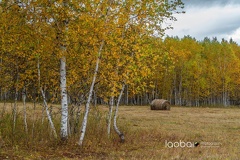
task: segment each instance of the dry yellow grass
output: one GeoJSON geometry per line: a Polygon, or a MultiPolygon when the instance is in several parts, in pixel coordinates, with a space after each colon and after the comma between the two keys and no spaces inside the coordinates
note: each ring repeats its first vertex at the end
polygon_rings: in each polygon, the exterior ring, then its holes
{"type": "MultiPolygon", "coordinates": [[[[13,147],[11,152],[7,146],[1,153],[0,149],[0,159],[2,153],[5,156],[12,154],[19,158],[27,157],[29,159],[39,158],[40,159],[114,159],[177,159],[175,160],[181,159],[185,160],[192,159],[200,160],[211,159],[222,159],[237,160],[240,156],[240,113],[240,108],[198,108],[176,107],[172,107],[170,111],[158,111],[150,110],[150,106],[120,106],[119,111],[119,116],[118,121],[119,127],[124,133],[126,137],[126,142],[122,144],[118,142],[118,138],[112,130],[113,135],[109,141],[105,133],[106,126],[104,117],[107,115],[108,106],[98,106],[103,118],[99,124],[89,123],[87,135],[85,140],[85,144],[84,148],[80,148],[75,144],[79,137],[78,136],[71,138],[69,144],[64,146],[56,144],[54,147],[48,146],[42,149],[38,148],[30,152],[22,149],[22,152],[16,152],[13,147]],[[176,142],[180,143],[181,142],[200,142],[199,146],[190,148],[186,147],[176,147],[170,148],[164,143],[169,142],[176,142]],[[96,127],[99,127],[96,134],[96,127]]],[[[55,112],[60,111],[56,105],[55,112]]],[[[32,111],[30,103],[28,110],[32,111]]],[[[40,113],[41,107],[38,107],[38,113],[40,113]]],[[[95,110],[90,110],[94,115],[95,110]]],[[[1,110],[1,103],[0,105],[0,112],[1,110]]]]}
{"type": "Polygon", "coordinates": [[[139,143],[146,143],[147,147],[135,151],[135,154],[139,156],[143,155],[148,159],[188,159],[239,159],[240,155],[240,135],[239,137],[240,129],[240,110],[237,108],[196,108],[176,107],[172,107],[171,111],[153,111],[147,106],[135,106],[133,107],[125,106],[120,107],[120,122],[128,122],[131,129],[133,131],[139,132],[148,130],[152,131],[153,139],[148,139],[150,142],[144,141],[144,137],[137,137],[139,143]],[[186,142],[198,142],[201,144],[197,147],[191,148],[184,147],[170,148],[166,147],[165,142],[179,142],[180,140],[186,142]],[[159,137],[155,136],[159,133],[159,137]],[[208,142],[210,143],[203,143],[208,142]]]}

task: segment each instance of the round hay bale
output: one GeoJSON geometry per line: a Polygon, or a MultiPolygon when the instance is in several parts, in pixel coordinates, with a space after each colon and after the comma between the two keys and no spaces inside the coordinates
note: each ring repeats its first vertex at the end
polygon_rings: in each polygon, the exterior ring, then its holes
{"type": "Polygon", "coordinates": [[[150,106],[152,111],[153,110],[170,110],[170,102],[166,100],[162,99],[155,99],[151,102],[150,106]]]}

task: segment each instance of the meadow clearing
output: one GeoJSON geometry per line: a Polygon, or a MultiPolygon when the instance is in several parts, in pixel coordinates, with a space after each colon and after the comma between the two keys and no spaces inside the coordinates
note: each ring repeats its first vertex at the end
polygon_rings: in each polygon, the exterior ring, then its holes
{"type": "MultiPolygon", "coordinates": [[[[19,103],[19,111],[17,125],[15,133],[12,133],[11,120],[11,114],[5,113],[0,120],[0,133],[1,138],[0,153],[0,159],[94,159],[177,159],[194,159],[198,160],[213,159],[226,159],[237,160],[240,156],[240,119],[239,108],[214,108],[202,107],[194,108],[173,106],[170,111],[151,111],[149,106],[120,106],[119,111],[119,116],[118,121],[119,127],[125,135],[126,140],[125,143],[119,143],[119,137],[115,134],[113,129],[110,137],[107,136],[106,118],[108,110],[108,106],[99,106],[97,108],[92,107],[90,114],[86,137],[83,148],[76,145],[79,138],[79,132],[72,134],[67,143],[63,144],[59,141],[54,140],[49,132],[49,126],[47,120],[41,121],[41,108],[39,105],[33,114],[32,104],[28,104],[28,136],[25,135],[23,123],[21,117],[21,107],[19,103]]],[[[59,124],[57,124],[58,106],[55,106],[53,117],[57,129],[59,130],[59,124]]],[[[11,111],[11,107],[8,103],[6,112],[11,111]]]]}

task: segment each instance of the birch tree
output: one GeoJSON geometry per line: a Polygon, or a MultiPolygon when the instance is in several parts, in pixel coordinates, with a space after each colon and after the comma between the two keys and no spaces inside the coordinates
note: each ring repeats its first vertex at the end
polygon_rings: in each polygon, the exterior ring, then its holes
{"type": "MultiPolygon", "coordinates": [[[[103,14],[104,20],[103,25],[105,30],[106,28],[107,30],[104,32],[103,39],[100,40],[100,46],[97,54],[97,58],[94,72],[91,85],[89,92],[89,93],[86,104],[85,109],[84,117],[82,122],[81,133],[79,141],[79,145],[82,146],[86,130],[87,124],[88,115],[89,111],[91,98],[93,93],[94,85],[97,77],[97,73],[98,73],[101,56],[103,51],[103,46],[104,48],[106,41],[105,43],[106,36],[112,32],[111,28],[108,29],[107,28],[108,27],[112,26],[111,25],[110,19],[109,19],[111,14],[111,10],[115,10],[112,8],[111,8],[114,3],[117,3],[113,0],[108,0],[110,1],[100,3],[100,6],[96,5],[99,7],[107,7],[105,8],[103,8],[103,14]],[[104,10],[106,9],[106,11],[104,10]],[[102,5],[104,6],[101,6],[102,5]]],[[[113,21],[113,17],[111,20],[113,21]]]]}
{"type": "Polygon", "coordinates": [[[60,82],[61,92],[61,104],[62,108],[61,125],[61,137],[64,141],[64,139],[67,139],[68,135],[68,106],[67,97],[66,80],[66,58],[64,57],[62,57],[60,61],[61,61],[60,74],[61,78],[60,82]]]}
{"type": "Polygon", "coordinates": [[[57,133],[53,122],[51,116],[48,105],[47,103],[45,94],[42,88],[41,89],[40,88],[43,99],[43,103],[46,111],[47,116],[51,129],[53,132],[54,138],[57,139],[58,135],[57,137],[57,133]]]}
{"type": "Polygon", "coordinates": [[[117,119],[118,111],[121,99],[124,91],[125,86],[125,82],[122,86],[122,88],[119,95],[116,106],[114,116],[113,124],[115,132],[117,133],[120,138],[120,142],[124,142],[125,140],[124,134],[120,131],[117,125],[117,119]]]}
{"type": "Polygon", "coordinates": [[[96,79],[99,66],[101,53],[104,45],[104,39],[101,43],[98,53],[97,61],[96,62],[96,66],[93,77],[91,86],[89,92],[88,98],[86,103],[84,117],[82,123],[81,133],[79,141],[79,145],[82,146],[83,144],[83,142],[85,135],[87,124],[88,116],[90,107],[90,103],[93,91],[94,86],[96,79]]]}
{"type": "Polygon", "coordinates": [[[24,126],[26,134],[28,134],[28,129],[27,120],[26,105],[26,89],[24,86],[22,93],[23,108],[24,118],[24,126]]]}

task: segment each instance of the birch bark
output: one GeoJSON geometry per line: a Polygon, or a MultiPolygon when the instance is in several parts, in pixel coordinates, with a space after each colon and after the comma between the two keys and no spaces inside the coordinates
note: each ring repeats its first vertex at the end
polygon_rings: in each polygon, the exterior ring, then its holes
{"type": "Polygon", "coordinates": [[[68,137],[68,106],[67,97],[66,80],[66,58],[64,57],[62,57],[60,61],[61,62],[60,67],[60,80],[61,96],[61,105],[62,109],[61,118],[61,134],[60,132],[61,138],[62,140],[66,140],[68,137]]]}
{"type": "Polygon", "coordinates": [[[114,122],[113,120],[114,124],[113,125],[116,133],[118,134],[120,138],[120,142],[124,142],[125,140],[124,134],[118,129],[117,124],[117,117],[119,106],[122,96],[123,92],[124,92],[125,84],[123,84],[122,87],[120,94],[118,98],[118,99],[114,115],[114,122]]]}
{"type": "Polygon", "coordinates": [[[27,117],[26,108],[26,89],[25,86],[22,92],[23,107],[24,117],[24,126],[26,134],[28,133],[27,117]]]}
{"type": "Polygon", "coordinates": [[[41,86],[40,87],[40,79],[41,81],[40,72],[40,67],[39,56],[38,58],[38,62],[37,66],[38,70],[38,82],[39,84],[38,84],[40,88],[39,88],[43,98],[43,101],[44,107],[46,111],[48,120],[51,128],[53,132],[54,138],[57,139],[57,135],[55,127],[53,122],[51,116],[50,112],[48,108],[48,103],[47,105],[45,94],[41,86]]]}
{"type": "Polygon", "coordinates": [[[16,123],[17,115],[17,106],[18,92],[18,85],[17,87],[18,83],[18,74],[17,77],[17,82],[15,92],[14,109],[13,107],[13,132],[15,132],[16,123]]]}
{"type": "Polygon", "coordinates": [[[55,127],[53,122],[48,108],[48,104],[47,104],[45,95],[43,90],[41,87],[41,91],[42,95],[45,108],[47,115],[47,117],[49,121],[50,126],[53,132],[54,138],[57,139],[57,135],[55,127]]]}
{"type": "Polygon", "coordinates": [[[86,131],[87,123],[88,115],[90,107],[90,103],[93,91],[94,86],[96,79],[99,66],[101,53],[104,45],[105,44],[104,40],[102,40],[98,53],[97,62],[96,60],[96,65],[92,81],[88,97],[85,107],[85,112],[84,117],[82,122],[81,133],[79,141],[78,145],[79,144],[81,147],[83,144],[83,142],[86,131]]]}
{"type": "MultiPolygon", "coordinates": [[[[60,60],[60,79],[61,97],[61,106],[62,110],[61,117],[61,130],[60,132],[61,140],[65,141],[68,137],[68,102],[67,97],[68,99],[66,84],[66,58],[64,55],[66,54],[67,48],[66,46],[67,36],[64,36],[62,40],[63,43],[60,45],[60,49],[63,55],[60,60]]],[[[63,23],[63,28],[64,32],[68,32],[68,26],[69,20],[70,19],[66,18],[60,23],[63,23]]],[[[62,4],[65,10],[68,6],[68,2],[67,0],[63,0],[62,4]]],[[[66,14],[65,16],[67,16],[66,14]]]]}
{"type": "Polygon", "coordinates": [[[110,135],[111,127],[112,114],[114,102],[114,98],[112,95],[109,102],[109,109],[108,122],[107,131],[108,135],[110,135]]]}
{"type": "MultiPolygon", "coordinates": [[[[97,59],[94,73],[91,85],[89,92],[88,98],[86,104],[85,108],[85,112],[84,117],[82,122],[81,133],[79,141],[78,145],[79,144],[81,147],[83,144],[83,142],[86,130],[87,124],[88,115],[90,107],[90,103],[93,92],[94,85],[96,80],[97,75],[100,61],[101,54],[104,46],[105,45],[105,41],[104,38],[101,42],[97,57],[97,59]]],[[[108,21],[108,17],[110,12],[110,8],[108,5],[106,14],[105,25],[108,21]]],[[[114,2],[110,0],[108,1],[109,5],[110,5],[114,2]]]]}

